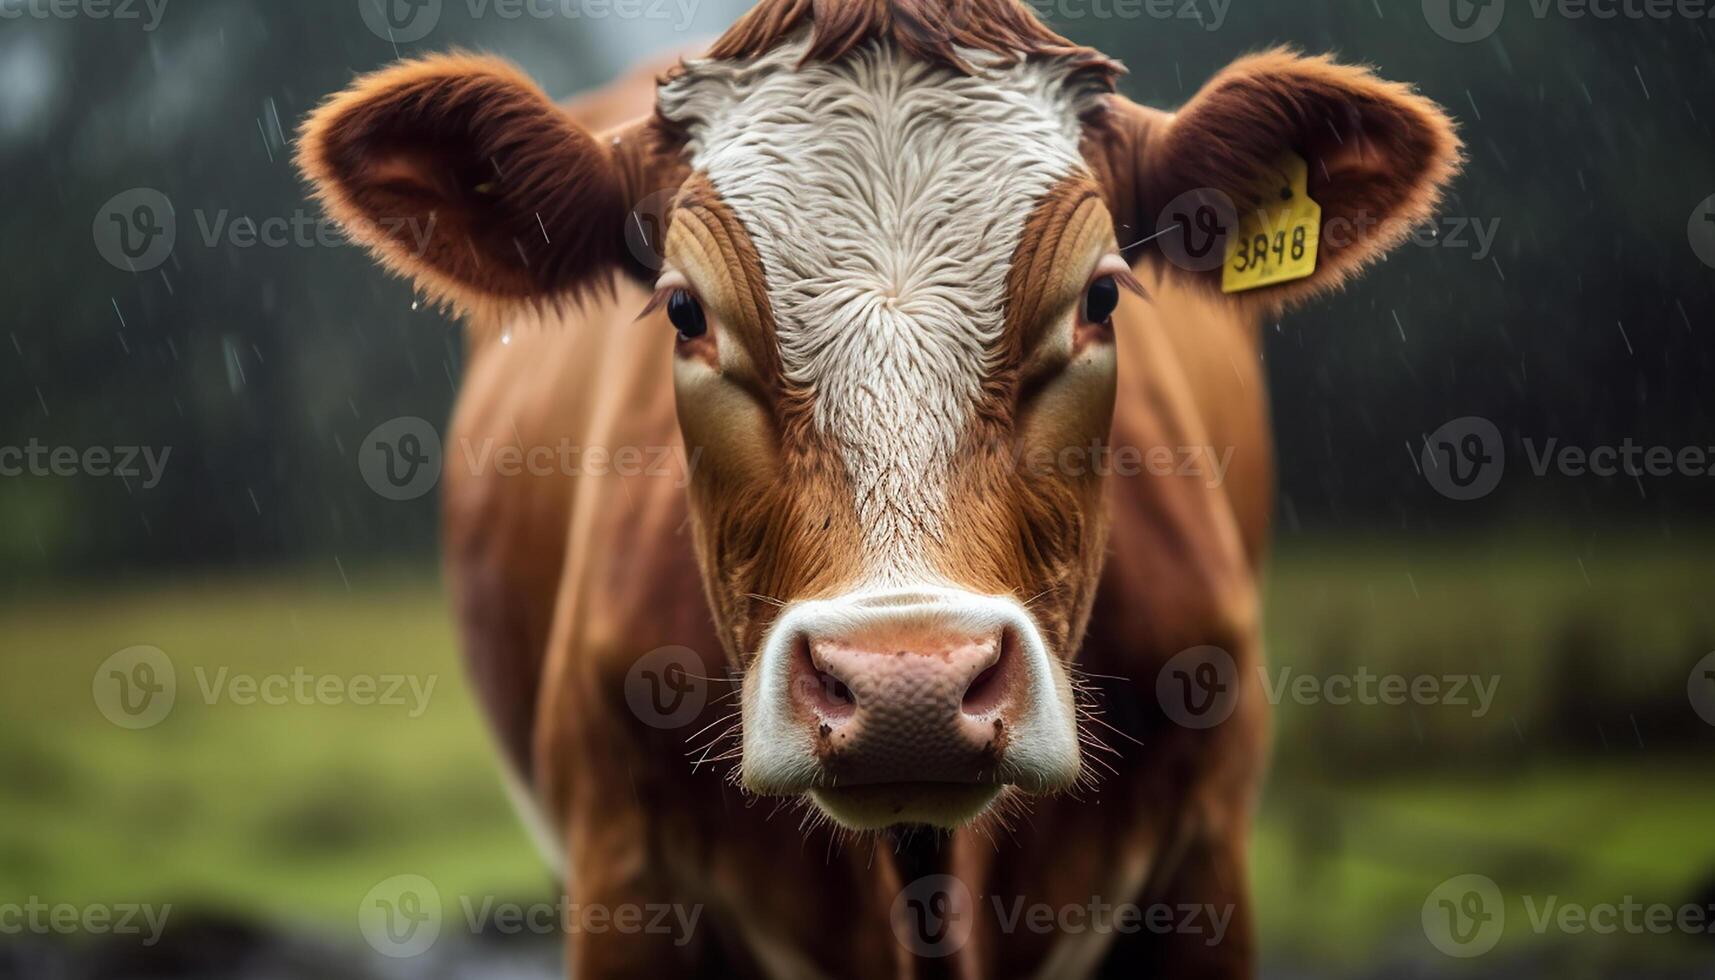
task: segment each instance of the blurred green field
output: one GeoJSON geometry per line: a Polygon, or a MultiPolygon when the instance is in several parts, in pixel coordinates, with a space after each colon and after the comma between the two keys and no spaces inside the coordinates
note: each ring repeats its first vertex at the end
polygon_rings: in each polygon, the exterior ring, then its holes
{"type": "Polygon", "coordinates": [[[354,931],[353,910],[371,884],[395,873],[421,873],[452,889],[537,895],[552,885],[506,800],[490,744],[464,682],[439,586],[424,575],[353,571],[349,593],[336,570],[326,574],[225,581],[100,593],[8,607],[0,617],[9,641],[0,693],[0,781],[18,791],[0,812],[0,877],[10,890],[78,903],[126,899],[221,907],[290,922],[306,918],[354,931]],[[411,674],[436,680],[426,710],[413,719],[407,706],[205,704],[195,672],[204,667],[208,684],[222,665],[250,673],[411,674]],[[129,732],[105,721],[92,698],[92,677],[106,656],[136,643],[159,647],[171,656],[179,679],[173,714],[154,728],[129,732]]]}
{"type": "MultiPolygon", "coordinates": [[[[265,576],[210,578],[12,602],[0,608],[0,787],[0,886],[6,894],[78,903],[141,901],[230,910],[287,925],[355,937],[354,909],[372,884],[397,873],[423,874],[451,894],[543,896],[554,886],[513,814],[457,660],[448,614],[434,577],[410,570],[328,568],[265,576]],[[419,718],[406,706],[204,704],[200,687],[222,667],[245,673],[412,674],[436,684],[419,718]],[[105,657],[135,643],[166,650],[178,671],[178,703],[164,723],[140,732],[107,723],[92,698],[92,678],[105,657]]],[[[1715,880],[1715,789],[1709,752],[1715,732],[1692,712],[1685,690],[1690,666],[1715,647],[1715,613],[1706,600],[1712,564],[1700,539],[1636,540],[1620,548],[1332,542],[1283,549],[1272,559],[1266,598],[1273,669],[1491,675],[1499,686],[1484,718],[1471,707],[1279,705],[1277,747],[1253,859],[1264,943],[1273,956],[1354,963],[1388,950],[1426,951],[1419,910],[1435,884],[1466,871],[1490,875],[1507,891],[1582,901],[1685,901],[1715,880]]],[[[1534,941],[1521,908],[1509,908],[1507,943],[1534,941]]]]}

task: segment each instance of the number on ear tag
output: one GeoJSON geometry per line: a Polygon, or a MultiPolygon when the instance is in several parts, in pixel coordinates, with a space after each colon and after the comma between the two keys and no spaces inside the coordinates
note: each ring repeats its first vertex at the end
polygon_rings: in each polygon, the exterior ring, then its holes
{"type": "Polygon", "coordinates": [[[1321,221],[1321,208],[1307,193],[1308,167],[1303,159],[1290,153],[1269,178],[1260,204],[1241,215],[1237,229],[1228,239],[1221,291],[1228,294],[1264,287],[1308,277],[1315,272],[1321,221]]]}

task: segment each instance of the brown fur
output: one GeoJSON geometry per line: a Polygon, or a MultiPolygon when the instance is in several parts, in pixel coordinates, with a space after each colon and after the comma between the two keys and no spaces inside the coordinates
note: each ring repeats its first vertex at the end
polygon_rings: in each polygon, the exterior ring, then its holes
{"type": "MultiPolygon", "coordinates": [[[[1103,482],[1087,447],[1101,439],[1112,398],[1093,398],[1087,420],[1050,419],[1047,428],[1057,436],[1074,429],[1083,436],[1062,440],[1080,448],[1071,468],[1038,455],[1060,449],[1063,441],[1043,435],[1034,424],[1043,411],[1036,396],[1076,353],[1074,339],[1048,335],[1080,301],[1086,285],[1083,274],[1092,241],[1104,243],[1112,239],[1097,186],[1086,176],[1065,179],[1039,202],[1027,221],[1010,266],[1003,340],[986,376],[984,394],[961,449],[951,498],[960,502],[960,528],[942,550],[942,566],[963,586],[985,594],[1011,594],[1027,600],[1051,648],[1073,656],[1086,621],[1108,535],[1103,482]]],[[[1094,325],[1110,344],[1113,338],[1105,325],[1094,325]]]]}
{"type": "Polygon", "coordinates": [[[654,149],[654,129],[640,123],[598,142],[513,66],[494,58],[453,53],[407,62],[365,76],[321,105],[302,125],[296,158],[327,212],[396,274],[410,275],[431,300],[478,319],[495,320],[522,309],[550,307],[559,299],[606,286],[608,269],[629,265],[622,222],[631,204],[683,171],[654,149]],[[416,255],[417,236],[427,233],[426,247],[416,255]]]}
{"type": "MultiPolygon", "coordinates": [[[[832,594],[846,586],[861,535],[837,457],[807,422],[812,396],[780,381],[762,269],[740,219],[684,163],[659,119],[634,122],[598,138],[549,113],[529,85],[489,61],[429,60],[368,78],[308,122],[299,159],[336,217],[353,222],[388,266],[473,314],[475,346],[448,442],[446,564],[479,694],[569,858],[568,897],[579,905],[672,902],[704,906],[703,924],[685,947],[655,935],[573,934],[567,964],[573,976],[752,975],[852,977],[1086,975],[1251,976],[1255,963],[1246,882],[1248,824],[1266,747],[1257,579],[1266,546],[1272,475],[1256,313],[1336,287],[1393,243],[1381,235],[1329,250],[1316,277],[1235,300],[1158,261],[1139,271],[1150,298],[1124,294],[1110,333],[1082,325],[1068,352],[1048,327],[1083,286],[1068,272],[1105,204],[1122,245],[1154,231],[1155,211],[1181,189],[1212,185],[1241,193],[1286,148],[1306,154],[1325,219],[1376,209],[1414,221],[1432,207],[1459,157],[1451,127],[1431,104],[1364,71],[1275,52],[1236,63],[1174,117],[1116,99],[1085,133],[1091,178],[1074,176],[1039,203],[1014,260],[1005,330],[953,480],[963,529],[935,558],[972,587],[1017,592],[1078,671],[1085,696],[1103,715],[1085,720],[1087,766],[1102,777],[1078,795],[1032,801],[1028,819],[959,831],[940,849],[849,841],[743,800],[718,765],[692,765],[723,750],[728,668],[745,664],[783,600],[832,594]],[[718,311],[757,375],[711,411],[676,403],[667,377],[675,357],[719,357],[712,341],[677,345],[661,308],[631,322],[649,300],[616,224],[571,229],[522,265],[504,259],[526,217],[612,219],[659,187],[679,187],[672,231],[725,269],[718,311]],[[460,466],[465,443],[551,445],[562,436],[582,446],[698,448],[699,440],[739,440],[737,465],[706,458],[691,491],[658,476],[505,477],[460,466]],[[989,897],[1051,903],[1205,903],[1237,910],[1226,943],[1207,947],[1202,936],[1000,934],[988,910],[989,897]],[[1087,429],[1112,409],[1111,446],[1235,449],[1225,483],[1171,476],[1110,476],[1019,468],[1012,453],[1087,429]],[[972,943],[945,961],[914,960],[896,940],[889,912],[903,882],[936,871],[959,876],[980,903],[972,943]],[[1208,643],[1232,655],[1242,696],[1231,719],[1205,731],[1173,725],[1154,698],[1155,679],[1168,657],[1208,643]],[[711,686],[705,716],[681,732],[650,729],[626,704],[626,676],[641,655],[668,644],[691,648],[711,686]],[[1112,344],[1118,363],[1116,386],[1101,399],[1059,399],[1050,364],[1112,344]],[[452,229],[420,260],[376,229],[381,215],[449,210],[452,229]],[[560,326],[493,344],[484,332],[520,303],[560,326]],[[513,182],[475,193],[473,163],[498,152],[513,182]],[[581,310],[541,302],[567,292],[586,296],[581,310]]],[[[968,71],[959,51],[1083,57],[1086,85],[1111,85],[1116,66],[1057,37],[1004,0],[765,0],[712,49],[716,57],[751,57],[800,30],[812,31],[811,58],[836,58],[865,39],[886,38],[919,56],[968,71]]],[[[612,96],[597,115],[619,119],[628,97],[612,96]]]]}
{"type": "MultiPolygon", "coordinates": [[[[704,57],[720,59],[747,59],[761,56],[804,30],[811,34],[805,61],[836,60],[865,41],[893,42],[913,57],[969,74],[976,70],[959,51],[982,52],[1004,65],[1036,57],[1067,58],[1075,66],[1067,84],[1086,93],[1109,93],[1125,70],[1121,64],[1094,49],[1075,44],[1049,29],[1026,6],[1013,0],[761,0],[712,45],[704,57]]],[[[686,135],[677,125],[658,114],[650,122],[659,145],[668,149],[682,144],[686,135]]],[[[1090,125],[1099,128],[1103,113],[1098,110],[1090,125]]],[[[664,81],[676,74],[677,70],[666,73],[664,81]]]]}
{"type": "MultiPolygon", "coordinates": [[[[725,297],[703,296],[705,310],[722,318],[728,336],[742,345],[756,374],[738,380],[760,419],[741,466],[721,466],[732,451],[697,442],[712,422],[717,442],[745,426],[735,418],[702,419],[703,404],[680,404],[681,427],[707,465],[692,491],[696,501],[692,521],[712,612],[733,665],[745,665],[786,599],[833,596],[851,581],[861,536],[839,454],[811,424],[811,394],[782,380],[773,314],[766,292],[761,263],[745,229],[704,176],[695,175],[688,179],[677,201],[673,234],[694,242],[684,247],[706,255],[699,264],[719,271],[725,297]]],[[[680,356],[687,356],[687,345],[679,344],[680,356]]]]}
{"type": "MultiPolygon", "coordinates": [[[[1258,183],[1290,150],[1309,164],[1309,194],[1323,209],[1323,234],[1315,274],[1306,279],[1240,295],[1233,300],[1269,313],[1336,290],[1395,246],[1434,211],[1448,182],[1462,164],[1462,148],[1451,121],[1435,104],[1404,85],[1382,80],[1368,69],[1277,49],[1239,59],[1205,85],[1132,162],[1139,213],[1131,219],[1148,234],[1161,208],[1181,193],[1205,187],[1227,193],[1242,211],[1257,204],[1258,183]]],[[[1186,276],[1208,288],[1219,289],[1220,270],[1186,276]]],[[[1138,107],[1125,105],[1117,111],[1135,113],[1138,107]]]]}
{"type": "Polygon", "coordinates": [[[682,216],[687,226],[697,237],[696,250],[704,254],[704,266],[718,271],[728,286],[729,297],[700,297],[706,307],[713,303],[716,313],[726,312],[732,335],[744,345],[750,363],[758,369],[759,396],[773,400],[779,388],[781,370],[774,319],[760,259],[745,227],[720,198],[704,174],[694,174],[685,181],[675,203],[675,220],[682,216]]]}
{"type": "Polygon", "coordinates": [[[1065,179],[1039,202],[1026,222],[1010,264],[1007,291],[1007,317],[1004,341],[1007,353],[1015,357],[1035,346],[1057,303],[1076,299],[1083,283],[1060,283],[1068,263],[1078,257],[1074,253],[1091,217],[1082,211],[1088,203],[1101,202],[1101,189],[1095,181],[1080,175],[1065,179]]]}
{"type": "Polygon", "coordinates": [[[977,51],[999,56],[1005,64],[1032,57],[1069,57],[1092,82],[1110,90],[1122,67],[1096,50],[1074,44],[1049,29],[1022,4],[1006,0],[765,0],[748,11],[708,52],[708,57],[719,59],[757,58],[806,27],[812,33],[806,60],[836,60],[865,41],[881,39],[895,43],[914,58],[968,73],[974,71],[959,51],[977,51]]]}

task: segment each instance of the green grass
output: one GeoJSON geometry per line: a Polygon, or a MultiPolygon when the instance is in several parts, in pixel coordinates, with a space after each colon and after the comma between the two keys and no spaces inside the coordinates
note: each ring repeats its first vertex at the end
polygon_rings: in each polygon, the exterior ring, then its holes
{"type": "MultiPolygon", "coordinates": [[[[1570,545],[1514,538],[1491,545],[1420,540],[1283,549],[1271,567],[1266,594],[1270,667],[1324,675],[1365,666],[1373,673],[1481,675],[1498,686],[1486,716],[1467,706],[1277,705],[1275,765],[1265,797],[1252,864],[1267,948],[1295,951],[1317,962],[1361,962],[1387,943],[1429,951],[1419,924],[1423,901],[1440,881],[1470,871],[1493,877],[1508,899],[1507,948],[1539,941],[1529,928],[1522,895],[1591,904],[1627,898],[1678,904],[1715,879],[1715,838],[1707,833],[1715,806],[1709,751],[1715,731],[1696,718],[1685,695],[1689,669],[1715,647],[1715,612],[1706,599],[1715,564],[1706,539],[1609,535],[1570,545]]],[[[1615,940],[1581,935],[1572,945],[1615,940]]],[[[1658,941],[1646,954],[1675,950],[1658,941]]]]}
{"type": "MultiPolygon", "coordinates": [[[[6,894],[77,903],[149,901],[231,909],[279,921],[353,933],[356,905],[375,882],[399,873],[424,874],[448,894],[539,896],[552,886],[504,794],[490,741],[462,676],[445,601],[432,577],[370,569],[341,574],[284,573],[106,590],[0,605],[0,787],[0,878],[6,894]],[[405,706],[204,704],[201,687],[221,666],[243,673],[410,674],[436,685],[420,718],[405,706]],[[179,683],[174,712],[156,728],[128,732],[105,721],[91,692],[95,670],[111,653],[138,643],[162,648],[173,660],[179,683]]],[[[1654,542],[1608,553],[1557,548],[1343,544],[1283,549],[1273,560],[1267,589],[1270,661],[1302,671],[1496,672],[1502,682],[1488,718],[1449,708],[1277,708],[1276,765],[1266,792],[1252,860],[1264,943],[1277,954],[1356,961],[1402,943],[1427,949],[1417,918],[1425,896],[1440,880],[1473,870],[1492,876],[1509,896],[1557,894],[1576,901],[1684,900],[1715,872],[1715,783],[1704,760],[1715,729],[1684,726],[1686,671],[1715,635],[1715,613],[1705,603],[1711,569],[1699,542],[1654,542]],[[1589,732],[1563,706],[1567,698],[1594,698],[1589,732]],[[1637,729],[1621,723],[1643,710],[1637,729]]],[[[1515,898],[1505,941],[1532,941],[1515,898]]]]}
{"type": "Polygon", "coordinates": [[[0,614],[0,628],[9,639],[0,694],[0,781],[16,789],[0,812],[0,876],[9,891],[80,903],[127,899],[216,905],[279,918],[348,923],[368,887],[393,874],[416,872],[456,892],[535,894],[547,888],[547,877],[505,799],[489,738],[466,688],[439,589],[432,581],[413,577],[354,582],[349,594],[338,583],[272,579],[121,593],[11,607],[0,614]],[[202,688],[222,665],[247,673],[408,674],[436,683],[419,718],[407,706],[334,704],[238,705],[225,698],[206,705],[202,688]],[[169,652],[178,676],[177,699],[171,714],[156,727],[130,732],[108,723],[96,708],[91,684],[97,666],[114,651],[142,642],[169,652]]]}
{"type": "Polygon", "coordinates": [[[1286,703],[1276,709],[1280,763],[1315,769],[1321,756],[1347,766],[1366,761],[1380,768],[1514,768],[1520,761],[1566,754],[1623,764],[1634,755],[1683,745],[1687,734],[1711,734],[1691,713],[1685,691],[1691,667],[1715,648],[1715,607],[1708,602],[1709,583],[1715,580],[1715,546],[1702,536],[1668,539],[1613,534],[1572,545],[1514,538],[1492,544],[1410,542],[1363,546],[1335,543],[1285,549],[1272,564],[1267,583],[1267,656],[1272,668],[1324,674],[1358,669],[1413,675],[1477,675],[1498,686],[1490,711],[1478,718],[1470,708],[1448,705],[1330,709],[1286,703]]]}
{"type": "MultiPolygon", "coordinates": [[[[1253,864],[1257,903],[1268,949],[1323,964],[1362,962],[1390,940],[1430,953],[1419,926],[1422,904],[1439,883],[1463,873],[1482,873],[1495,881],[1505,897],[1508,920],[1502,942],[1511,950],[1553,940],[1613,944],[1611,936],[1537,937],[1530,928],[1523,896],[1541,904],[1550,896],[1587,906],[1633,899],[1679,906],[1715,879],[1715,840],[1707,832],[1715,796],[1706,765],[1664,762],[1644,765],[1553,766],[1512,778],[1459,781],[1446,778],[1335,786],[1276,785],[1263,812],[1253,864]]],[[[1677,938],[1643,948],[1641,955],[1659,960],[1687,950],[1677,938]]]]}

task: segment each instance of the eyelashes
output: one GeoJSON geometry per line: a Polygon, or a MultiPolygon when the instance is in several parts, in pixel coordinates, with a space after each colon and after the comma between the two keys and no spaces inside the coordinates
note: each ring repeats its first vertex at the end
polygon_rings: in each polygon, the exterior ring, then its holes
{"type": "Polygon", "coordinates": [[[708,332],[707,315],[701,302],[691,290],[688,283],[682,275],[674,272],[665,275],[658,281],[656,290],[649,301],[639,313],[634,321],[642,319],[665,307],[669,321],[673,324],[680,342],[689,342],[705,336],[708,332]]]}
{"type": "Polygon", "coordinates": [[[1079,300],[1078,315],[1081,322],[1091,324],[1107,324],[1119,305],[1121,289],[1128,291],[1142,298],[1148,299],[1148,293],[1121,258],[1110,254],[1101,260],[1092,272],[1092,277],[1079,300]]]}
{"type": "Polygon", "coordinates": [[[1116,285],[1144,299],[1150,298],[1147,290],[1133,273],[1129,264],[1117,254],[1108,254],[1101,259],[1091,273],[1092,280],[1103,277],[1112,278],[1116,285]]]}
{"type": "Polygon", "coordinates": [[[658,287],[647,303],[635,317],[633,322],[639,321],[649,316],[658,310],[668,302],[671,296],[679,287],[658,287]]]}
{"type": "Polygon", "coordinates": [[[1128,267],[1123,271],[1110,274],[1121,288],[1141,298],[1148,299],[1149,294],[1146,288],[1135,276],[1128,267]]]}

